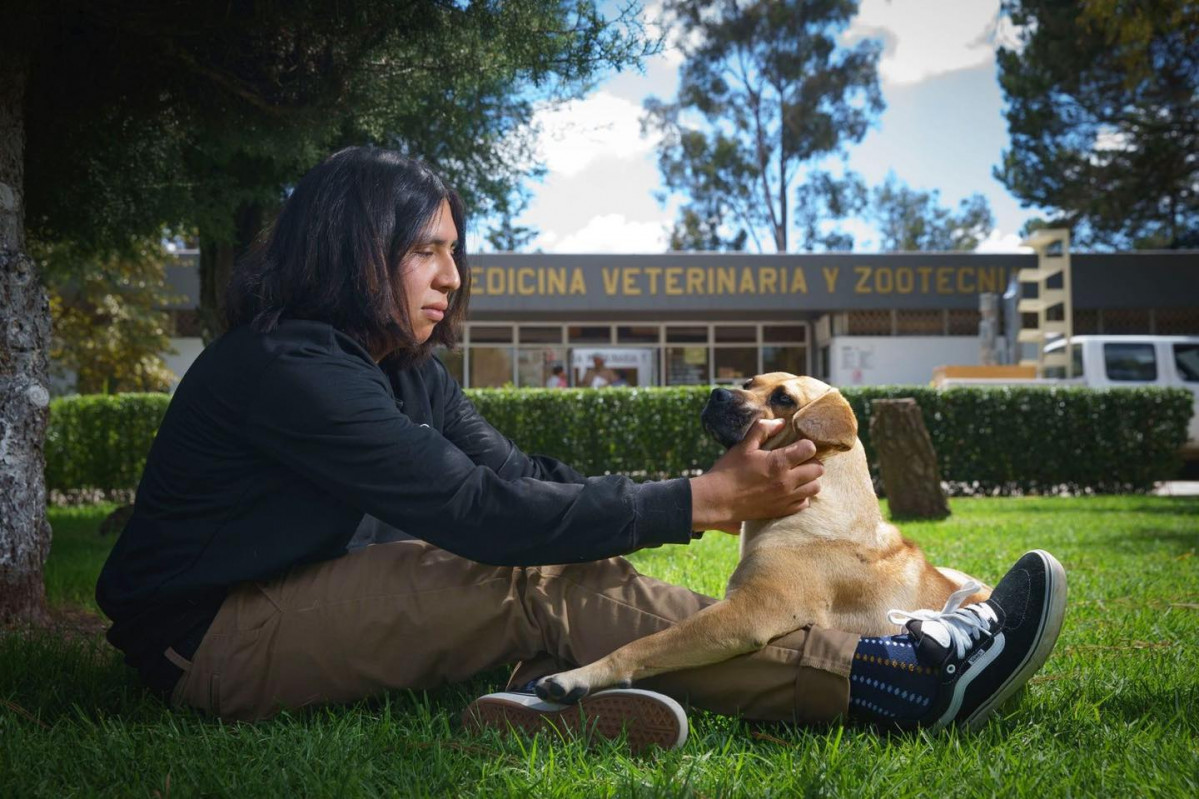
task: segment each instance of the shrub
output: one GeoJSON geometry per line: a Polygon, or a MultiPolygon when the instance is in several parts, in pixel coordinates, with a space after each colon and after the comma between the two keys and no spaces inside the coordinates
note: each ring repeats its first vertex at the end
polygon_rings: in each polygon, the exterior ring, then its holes
{"type": "Polygon", "coordinates": [[[128,393],[108,395],[83,395],[58,398],[51,401],[45,449],[47,490],[95,489],[108,492],[135,488],[140,478],[151,443],[168,405],[169,396],[161,393],[128,393]]]}
{"type": "MultiPolygon", "coordinates": [[[[874,452],[869,438],[870,400],[911,396],[918,400],[940,461],[943,478],[960,489],[989,493],[1042,492],[1058,490],[1141,491],[1176,473],[1192,407],[1192,395],[1184,389],[1145,388],[1102,390],[1074,387],[961,387],[943,391],[917,386],[887,386],[843,389],[859,420],[859,434],[872,461],[874,452]]],[[[710,389],[702,387],[596,390],[483,389],[466,392],[484,416],[525,451],[555,456],[586,474],[621,473],[650,479],[691,473],[707,468],[722,451],[700,428],[699,415],[710,389]]],[[[66,397],[53,401],[46,448],[48,488],[63,491],[90,487],[107,491],[135,488],[154,434],[169,399],[161,394],[66,397]]]]}

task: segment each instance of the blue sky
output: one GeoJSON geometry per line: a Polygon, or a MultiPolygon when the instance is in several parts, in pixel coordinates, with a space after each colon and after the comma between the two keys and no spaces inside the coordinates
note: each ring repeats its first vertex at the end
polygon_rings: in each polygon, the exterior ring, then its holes
{"type": "MultiPolygon", "coordinates": [[[[857,18],[845,35],[849,42],[866,35],[884,41],[879,80],[887,107],[861,143],[848,147],[848,166],[862,174],[871,186],[882,182],[890,170],[911,187],[939,191],[942,205],[954,206],[974,191],[986,195],[996,220],[996,230],[980,251],[1018,252],[1019,228],[1036,210],[1023,208],[990,173],[1008,142],[994,56],[997,41],[1010,41],[1010,34],[998,16],[998,0],[862,0],[857,18]]],[[[537,113],[541,154],[549,171],[544,179],[531,185],[533,200],[517,222],[541,231],[531,246],[550,252],[663,252],[677,201],[663,206],[654,198],[660,187],[653,142],[639,134],[643,100],[652,95],[672,100],[676,87],[680,54],[671,47],[645,64],[643,71],[612,74],[584,98],[537,113]]],[[[843,226],[856,234],[858,252],[875,250],[873,229],[859,219],[843,226]]],[[[648,4],[644,16],[651,24],[660,14],[655,1],[648,4]]]]}

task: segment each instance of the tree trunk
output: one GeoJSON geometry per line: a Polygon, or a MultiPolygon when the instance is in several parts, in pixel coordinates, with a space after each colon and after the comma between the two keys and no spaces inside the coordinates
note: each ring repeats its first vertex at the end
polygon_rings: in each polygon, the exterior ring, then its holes
{"type": "Polygon", "coordinates": [[[870,424],[870,434],[878,459],[880,473],[892,518],[941,519],[951,514],[942,488],[938,461],[918,405],[913,398],[889,400],[873,400],[870,424]]]}
{"type": "Polygon", "coordinates": [[[29,65],[28,55],[16,47],[0,46],[0,626],[16,623],[43,623],[48,620],[43,580],[43,566],[49,550],[51,530],[46,518],[44,467],[44,442],[48,416],[47,359],[50,331],[49,302],[34,263],[24,251],[24,95],[29,65]]]}
{"type": "Polygon", "coordinates": [[[247,250],[261,231],[267,211],[261,203],[244,203],[237,208],[234,220],[234,240],[201,232],[200,239],[200,301],[199,316],[203,340],[206,345],[225,332],[224,309],[224,294],[236,262],[247,250]]]}

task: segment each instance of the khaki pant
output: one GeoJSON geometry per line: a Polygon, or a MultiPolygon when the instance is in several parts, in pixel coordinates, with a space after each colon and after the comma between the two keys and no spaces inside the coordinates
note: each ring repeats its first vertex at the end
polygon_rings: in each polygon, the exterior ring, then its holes
{"type": "MultiPolygon", "coordinates": [[[[515,568],[479,565],[417,540],[368,546],[336,560],[295,568],[274,582],[243,584],[229,594],[190,663],[168,649],[168,656],[185,670],[172,697],[173,704],[192,706],[224,718],[250,720],[269,717],[282,708],[351,701],[393,689],[427,689],[468,678],[485,669],[520,661],[509,686],[599,658],[625,643],[663,629],[711,604],[716,600],[639,574],[622,558],[574,565],[515,568]]],[[[809,627],[777,639],[761,651],[709,666],[661,675],[641,684],[703,709],[760,720],[828,721],[847,711],[848,677],[857,635],[809,627]]]]}

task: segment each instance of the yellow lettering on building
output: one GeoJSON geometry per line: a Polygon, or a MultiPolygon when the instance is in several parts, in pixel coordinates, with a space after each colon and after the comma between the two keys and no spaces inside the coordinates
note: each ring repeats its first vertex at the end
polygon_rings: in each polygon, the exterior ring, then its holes
{"type": "Polygon", "coordinates": [[[641,270],[638,268],[628,268],[624,270],[622,285],[622,292],[626,295],[639,295],[643,292],[638,284],[636,279],[641,270]]]}
{"type": "Polygon", "coordinates": [[[735,293],[736,280],[734,267],[721,267],[717,270],[716,279],[716,294],[731,294],[735,293]]]}
{"type": "Polygon", "coordinates": [[[571,295],[577,294],[582,295],[586,295],[586,285],[583,273],[581,269],[575,268],[572,273],[569,291],[571,295]]]}
{"type": "Polygon", "coordinates": [[[767,267],[759,271],[759,289],[761,293],[777,293],[777,274],[773,268],[767,267]]]}
{"type": "Polygon", "coordinates": [[[914,273],[911,267],[901,267],[895,270],[895,283],[896,291],[901,294],[907,294],[911,293],[914,287],[914,273]]]}
{"type": "Polygon", "coordinates": [[[546,290],[548,294],[567,294],[567,286],[566,269],[562,267],[542,271],[546,274],[546,290]]]}
{"type": "Polygon", "coordinates": [[[658,278],[662,271],[662,268],[658,267],[646,267],[644,270],[650,281],[648,293],[652,295],[658,294],[658,278]]]}
{"type": "Polygon", "coordinates": [[[866,266],[859,266],[854,268],[858,278],[855,287],[855,293],[859,294],[872,293],[868,282],[873,268],[866,266]]]}
{"type": "Polygon", "coordinates": [[[929,279],[932,272],[932,267],[918,267],[916,271],[920,276],[921,280],[920,287],[920,293],[928,293],[930,289],[929,279]]]}
{"type": "Polygon", "coordinates": [[[800,293],[807,294],[808,290],[805,273],[803,267],[797,267],[793,269],[790,293],[800,293]]]}
{"type": "Polygon", "coordinates": [[[491,267],[486,270],[486,277],[485,281],[487,293],[493,295],[505,294],[504,275],[502,268],[491,267]]]}
{"type": "Polygon", "coordinates": [[[755,294],[756,290],[753,273],[752,269],[747,267],[742,269],[740,281],[738,288],[738,293],[745,294],[755,294]]]}
{"type": "Polygon", "coordinates": [[[620,273],[618,269],[603,267],[601,270],[605,294],[610,296],[616,294],[619,275],[620,273]]]}
{"type": "Polygon", "coordinates": [[[894,286],[894,279],[893,270],[888,267],[880,267],[875,269],[875,289],[878,294],[888,294],[892,293],[894,286]]]}
{"type": "Polygon", "coordinates": [[[690,295],[701,295],[705,294],[704,285],[705,270],[699,267],[688,267],[686,270],[686,293],[690,295]]]}
{"type": "Polygon", "coordinates": [[[483,283],[484,280],[482,267],[476,266],[472,266],[470,269],[472,288],[472,293],[486,294],[483,283]]]}
{"type": "Polygon", "coordinates": [[[1001,291],[1003,286],[1003,267],[994,267],[989,269],[980,269],[978,275],[978,285],[977,289],[980,293],[1001,291]]]}
{"type": "Polygon", "coordinates": [[[972,267],[962,267],[957,270],[957,280],[956,285],[958,293],[963,294],[975,293],[976,289],[975,269],[972,267]]]}
{"type": "Polygon", "coordinates": [[[535,270],[529,267],[522,267],[517,270],[517,293],[526,296],[537,294],[544,294],[544,287],[539,288],[537,285],[535,270]]]}
{"type": "Polygon", "coordinates": [[[826,282],[827,289],[829,294],[834,294],[836,290],[836,283],[839,272],[839,267],[823,267],[822,270],[823,276],[826,282]]]}
{"type": "Polygon", "coordinates": [[[947,294],[952,293],[952,281],[953,267],[938,267],[936,271],[936,291],[940,294],[947,294]]]}
{"type": "Polygon", "coordinates": [[[670,295],[679,295],[683,294],[683,289],[680,283],[683,271],[681,267],[669,267],[665,269],[665,294],[670,295]]]}

